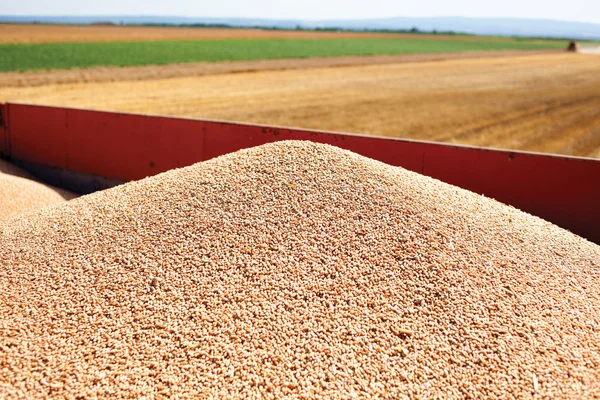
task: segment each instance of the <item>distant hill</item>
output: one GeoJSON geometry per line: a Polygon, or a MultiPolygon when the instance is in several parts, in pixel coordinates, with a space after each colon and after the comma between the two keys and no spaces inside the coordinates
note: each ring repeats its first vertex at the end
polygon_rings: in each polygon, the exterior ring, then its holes
{"type": "Polygon", "coordinates": [[[200,24],[223,25],[238,27],[258,27],[288,29],[293,29],[300,27],[305,29],[328,28],[336,28],[357,30],[370,29],[408,30],[413,28],[417,28],[422,31],[450,31],[484,35],[569,38],[584,39],[600,39],[600,24],[536,19],[444,17],[429,17],[423,18],[405,17],[353,20],[301,20],[237,18],[172,17],[150,16],[18,16],[0,15],[0,22],[17,22],[21,23],[30,22],[72,24],[108,23],[123,24],[157,24],[180,25],[200,24]]]}

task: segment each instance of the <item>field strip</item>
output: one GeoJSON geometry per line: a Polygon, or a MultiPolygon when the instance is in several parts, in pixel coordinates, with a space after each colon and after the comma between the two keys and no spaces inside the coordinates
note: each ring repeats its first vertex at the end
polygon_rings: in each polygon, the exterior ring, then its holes
{"type": "Polygon", "coordinates": [[[513,38],[463,35],[422,34],[400,33],[356,32],[310,31],[277,30],[188,27],[118,26],[76,25],[26,24],[0,24],[0,44],[15,43],[46,43],[132,41],[181,40],[230,39],[267,39],[280,38],[311,39],[320,38],[324,39],[343,38],[392,38],[415,39],[445,39],[475,41],[511,41],[513,38]]]}
{"type": "Polygon", "coordinates": [[[146,41],[100,42],[79,43],[0,44],[0,72],[20,72],[34,70],[54,70],[80,68],[161,65],[200,62],[244,61],[328,57],[418,54],[446,53],[451,52],[526,50],[564,49],[564,43],[559,42],[505,41],[472,41],[417,39],[346,39],[239,39],[215,40],[146,41]]]}
{"type": "Polygon", "coordinates": [[[261,60],[226,62],[206,62],[160,65],[155,65],[128,67],[97,67],[81,69],[35,71],[19,72],[8,72],[0,73],[0,87],[24,87],[54,84],[156,80],[178,77],[187,77],[213,75],[232,73],[277,70],[290,70],[315,68],[410,63],[476,58],[490,58],[562,53],[562,50],[504,50],[498,51],[465,52],[366,56],[323,57],[296,59],[261,60]]]}

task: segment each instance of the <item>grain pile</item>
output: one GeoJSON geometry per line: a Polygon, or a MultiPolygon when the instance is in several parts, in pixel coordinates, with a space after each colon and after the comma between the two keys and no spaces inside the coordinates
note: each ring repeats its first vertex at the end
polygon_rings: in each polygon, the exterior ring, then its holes
{"type": "Polygon", "coordinates": [[[38,210],[43,207],[65,201],[77,197],[74,193],[39,183],[26,171],[0,159],[0,221],[14,216],[19,214],[38,210]]]}
{"type": "Polygon", "coordinates": [[[268,398],[408,398],[591,397],[600,395],[600,248],[553,225],[499,203],[443,183],[328,146],[301,142],[280,142],[243,151],[81,198],[0,224],[0,397],[137,397],[268,398]]]}

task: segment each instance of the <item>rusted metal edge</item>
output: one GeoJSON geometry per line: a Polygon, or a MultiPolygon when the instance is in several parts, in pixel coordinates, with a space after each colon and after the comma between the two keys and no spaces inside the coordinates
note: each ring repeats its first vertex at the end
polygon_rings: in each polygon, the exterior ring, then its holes
{"type": "Polygon", "coordinates": [[[10,147],[9,132],[8,115],[9,117],[8,107],[9,107],[7,103],[0,103],[0,155],[4,158],[10,157],[10,147]]]}

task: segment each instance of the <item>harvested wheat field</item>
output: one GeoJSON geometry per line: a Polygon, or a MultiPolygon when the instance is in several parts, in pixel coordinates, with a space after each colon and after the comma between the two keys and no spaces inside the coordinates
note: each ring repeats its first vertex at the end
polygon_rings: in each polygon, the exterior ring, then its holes
{"type": "Polygon", "coordinates": [[[0,43],[48,43],[79,42],[132,41],[181,40],[232,39],[288,38],[406,38],[429,39],[445,39],[477,41],[486,40],[508,41],[512,38],[456,35],[439,35],[396,33],[354,32],[330,32],[282,30],[214,28],[129,26],[26,24],[0,24],[0,43]]]}
{"type": "Polygon", "coordinates": [[[368,56],[315,57],[303,59],[284,59],[218,62],[195,62],[176,64],[136,66],[132,67],[98,67],[15,72],[0,72],[0,88],[38,86],[71,83],[85,83],[156,80],[179,77],[196,77],[210,75],[264,71],[272,71],[369,65],[413,63],[461,59],[510,57],[527,55],[546,54],[559,54],[561,50],[500,50],[498,51],[485,51],[388,55],[368,56]]]}
{"type": "Polygon", "coordinates": [[[504,397],[589,398],[600,396],[600,247],[549,223],[473,193],[333,147],[305,142],[281,142],[242,151],[97,193],[0,224],[0,397],[47,397],[364,398],[500,398],[504,397]]]}
{"type": "Polygon", "coordinates": [[[46,206],[62,202],[77,197],[74,193],[61,189],[52,187],[38,182],[27,172],[7,162],[0,159],[0,221],[24,213],[36,211],[46,206]]]}
{"type": "Polygon", "coordinates": [[[229,120],[439,141],[475,145],[593,157],[600,157],[600,65],[596,54],[539,54],[525,56],[482,58],[331,68],[312,68],[297,70],[245,72],[208,76],[114,82],[52,84],[33,87],[0,87],[0,100],[39,104],[229,120]]]}

